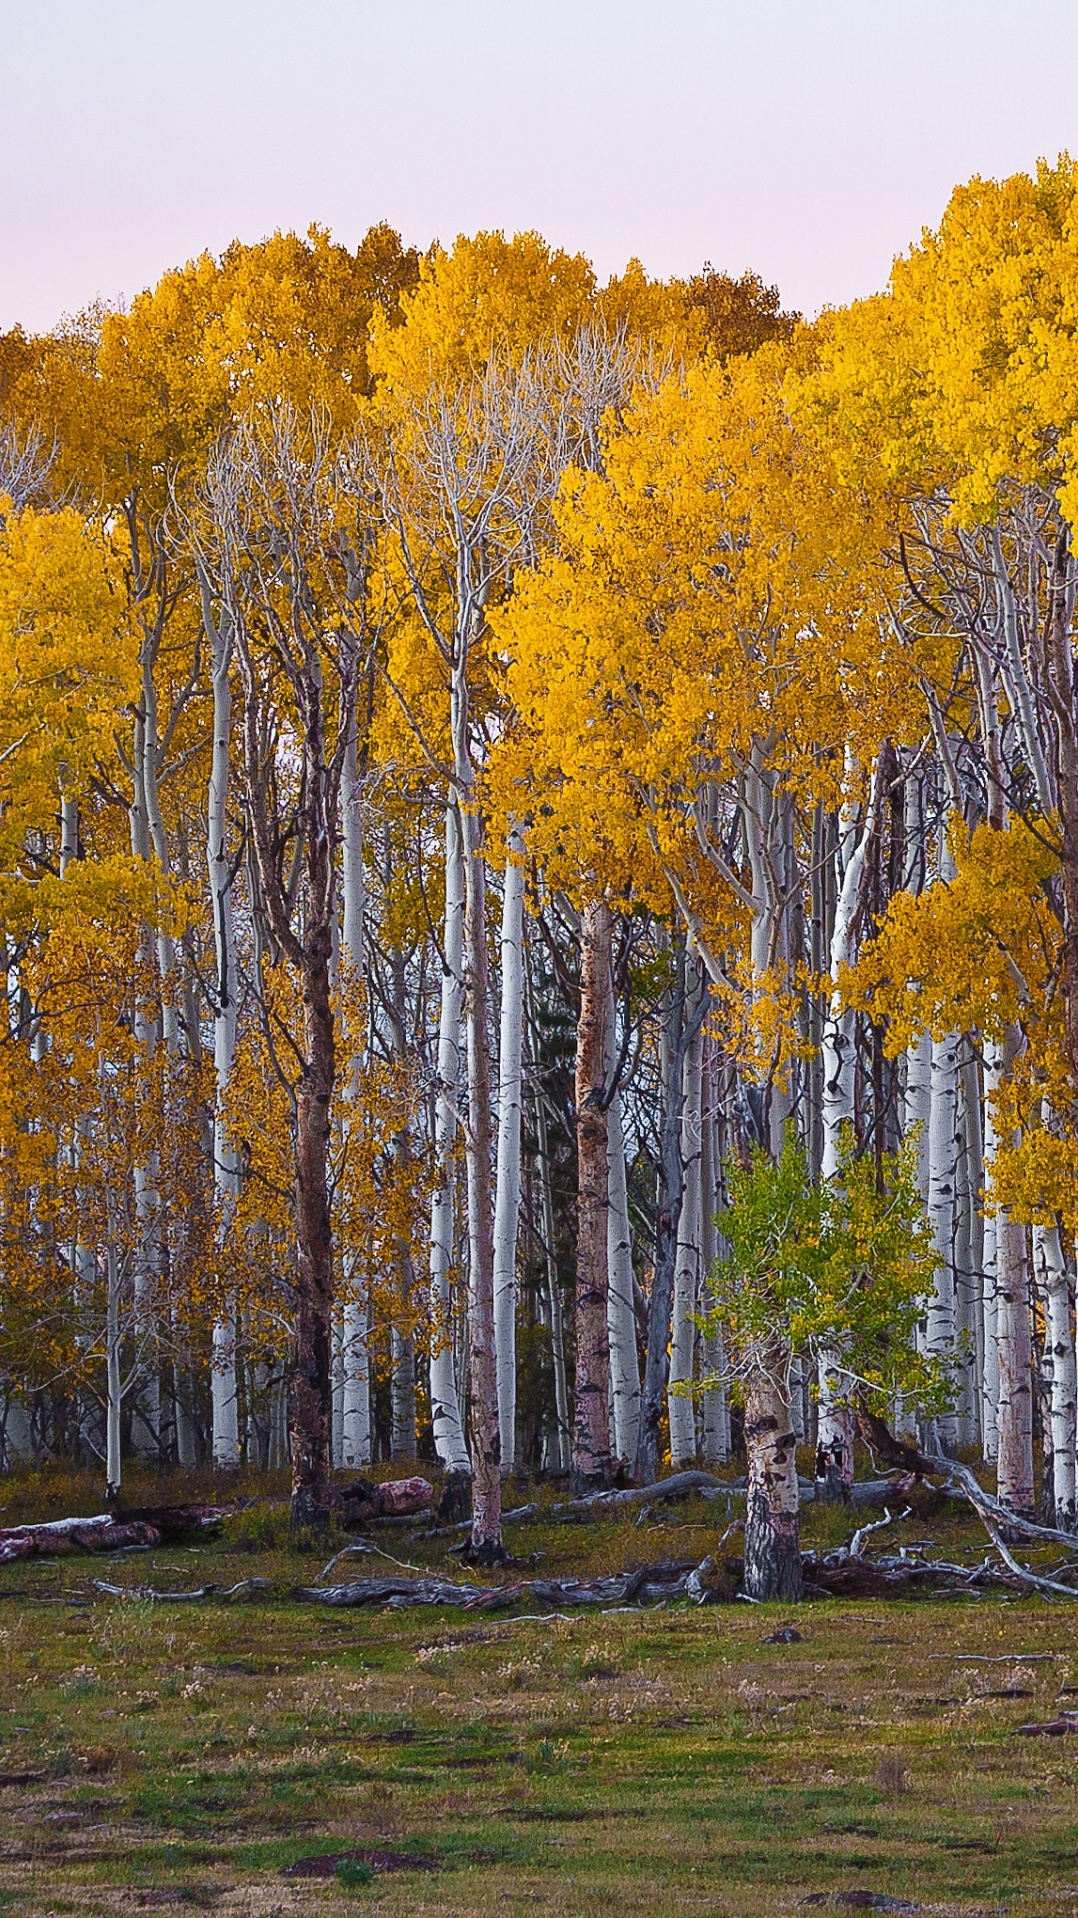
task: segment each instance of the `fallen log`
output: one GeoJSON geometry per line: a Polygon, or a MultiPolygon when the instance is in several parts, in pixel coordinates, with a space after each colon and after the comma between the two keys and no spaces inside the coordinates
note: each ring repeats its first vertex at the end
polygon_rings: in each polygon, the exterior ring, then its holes
{"type": "Polygon", "coordinates": [[[493,1596],[488,1588],[454,1583],[430,1577],[385,1577],[361,1579],[337,1585],[296,1589],[296,1599],[337,1607],[349,1608],[395,1601],[405,1604],[428,1605],[467,1605],[473,1601],[493,1596]]]}
{"type": "Polygon", "coordinates": [[[647,1500],[679,1499],[706,1492],[733,1493],[736,1487],[710,1473],[698,1470],[686,1470],[646,1486],[600,1492],[552,1506],[552,1515],[557,1516],[590,1513],[607,1509],[628,1507],[647,1500]]]}
{"type": "Polygon", "coordinates": [[[79,1552],[109,1552],[132,1546],[151,1546],[161,1543],[162,1533],[157,1527],[143,1520],[121,1521],[109,1513],[95,1517],[67,1519],[9,1528],[0,1531],[0,1564],[35,1556],[64,1556],[79,1552]]]}
{"type": "Polygon", "coordinates": [[[340,1522],[345,1528],[363,1525],[377,1519],[410,1518],[429,1511],[434,1497],[433,1485],[424,1478],[416,1476],[408,1479],[384,1481],[380,1484],[361,1478],[334,1495],[340,1522]]]}
{"type": "Polygon", "coordinates": [[[152,1526],[159,1532],[163,1542],[170,1543],[190,1537],[215,1534],[227,1512],[224,1507],[195,1503],[175,1505],[116,1509],[113,1515],[117,1523],[143,1522],[152,1526]]]}
{"type": "Polygon", "coordinates": [[[223,1600],[231,1599],[245,1592],[252,1594],[269,1590],[269,1581],[255,1576],[227,1588],[220,1588],[212,1583],[188,1591],[176,1592],[161,1591],[149,1586],[118,1586],[95,1579],[90,1582],[93,1588],[104,1595],[129,1599],[171,1603],[200,1600],[213,1596],[223,1600]]]}
{"type": "Polygon", "coordinates": [[[1041,1525],[1013,1512],[981,1487],[972,1471],[959,1461],[937,1456],[931,1465],[934,1472],[949,1479],[969,1501],[991,1533],[993,1526],[1011,1535],[1030,1541],[1061,1543],[1073,1549],[1076,1543],[1075,1533],[1041,1525]]]}
{"type": "Polygon", "coordinates": [[[1078,1733],[1078,1712],[1062,1712],[1053,1720],[1037,1723],[1030,1723],[1017,1727],[1014,1735],[1025,1736],[1057,1736],[1078,1733]]]}
{"type": "Polygon", "coordinates": [[[385,1577],[361,1579],[338,1585],[297,1589],[295,1596],[306,1601],[348,1608],[375,1604],[406,1605],[457,1605],[476,1611],[501,1610],[523,1600],[558,1608],[565,1606],[643,1605],[688,1594],[703,1603],[701,1577],[712,1569],[708,1559],[699,1566],[692,1560],[657,1564],[593,1580],[531,1580],[508,1587],[492,1588],[453,1583],[431,1577],[385,1577]],[[697,1583],[690,1591],[693,1574],[697,1583]]]}
{"type": "Polygon", "coordinates": [[[135,1546],[146,1547],[212,1531],[223,1516],[223,1507],[190,1505],[136,1508],[83,1517],[75,1516],[0,1529],[0,1564],[38,1555],[62,1556],[78,1552],[110,1552],[135,1546]]]}

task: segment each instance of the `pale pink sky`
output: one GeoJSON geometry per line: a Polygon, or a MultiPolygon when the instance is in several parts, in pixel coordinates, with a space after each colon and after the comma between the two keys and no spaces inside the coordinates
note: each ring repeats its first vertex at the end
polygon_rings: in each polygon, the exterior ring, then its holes
{"type": "Polygon", "coordinates": [[[199,250],[318,220],[349,244],[384,217],[417,244],[484,227],[539,228],[554,242],[587,251],[605,275],[635,253],[655,273],[690,272],[705,259],[737,273],[749,265],[780,285],[785,302],[810,313],[883,284],[893,256],[939,217],[953,182],[1033,167],[1038,154],[1078,147],[1078,4],[1072,0],[470,0],[0,0],[0,327],[43,328],[97,296],[126,298],[199,250]]]}

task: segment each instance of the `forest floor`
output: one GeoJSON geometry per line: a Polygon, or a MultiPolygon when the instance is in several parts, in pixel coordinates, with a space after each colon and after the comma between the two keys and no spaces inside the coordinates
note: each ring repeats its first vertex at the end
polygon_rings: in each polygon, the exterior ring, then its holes
{"type": "MultiPolygon", "coordinates": [[[[284,1507],[264,1500],[226,1522],[220,1539],[115,1558],[32,1559],[0,1566],[0,1907],[21,1915],[130,1913],[183,1904],[231,1916],[376,1911],[380,1918],[509,1918],[542,1909],[566,1918],[747,1918],[823,1907],[1037,1918],[1078,1912],[1078,1734],[1022,1736],[1017,1728],[1078,1704],[1078,1607],[1007,1596],[816,1602],[796,1607],[686,1604],[549,1619],[471,1616],[454,1610],[334,1611],[294,1601],[293,1588],[313,1583],[335,1544],[313,1556],[289,1548],[284,1507]],[[91,1581],[183,1589],[268,1579],[257,1599],[172,1603],[98,1594],[91,1581]],[[315,1876],[319,1857],[360,1856],[315,1876]],[[800,1640],[766,1642],[788,1624],[800,1640]]],[[[598,1574],[664,1559],[700,1559],[717,1544],[716,1507],[694,1500],[639,1526],[636,1512],[583,1524],[532,1523],[509,1533],[511,1550],[540,1555],[543,1576],[598,1574]]],[[[941,1555],[979,1560],[986,1540],[966,1507],[915,1491],[913,1517],[883,1539],[933,1540],[941,1555]]],[[[3,1523],[97,1509],[90,1482],[38,1475],[2,1483],[3,1523]]],[[[387,1555],[454,1577],[453,1542],[390,1528],[374,1535],[387,1555]]],[[[837,1544],[866,1515],[807,1509],[805,1545],[837,1544]]],[[[128,1503],[206,1494],[206,1482],[129,1485],[128,1503]]],[[[369,1576],[391,1559],[347,1559],[336,1576],[369,1576]]]]}

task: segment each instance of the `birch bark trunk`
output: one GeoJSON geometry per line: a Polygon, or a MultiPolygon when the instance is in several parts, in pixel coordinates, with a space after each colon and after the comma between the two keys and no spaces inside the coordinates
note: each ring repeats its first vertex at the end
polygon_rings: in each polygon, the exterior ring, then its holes
{"type": "Polygon", "coordinates": [[[1076,1377],[1075,1344],[1072,1323],[1074,1288],[1058,1226],[1034,1226],[1033,1231],[1034,1262],[1045,1311],[1045,1364],[1050,1400],[1053,1524],[1061,1529],[1074,1530],[1076,1523],[1076,1377]]]}
{"type": "Polygon", "coordinates": [[[556,1227],[550,1169],[547,1119],[541,1086],[537,1082],[535,1096],[536,1137],[543,1237],[551,1336],[555,1423],[553,1442],[554,1468],[561,1474],[570,1470],[571,1447],[570,1414],[561,1290],[555,1247],[556,1227]]]}
{"type": "MultiPolygon", "coordinates": [[[[692,1384],[699,1288],[702,1227],[701,1140],[702,1082],[704,1039],[700,1023],[686,1051],[683,1069],[680,1151],[683,1173],[682,1199],[679,1214],[674,1281],[668,1403],[671,1461],[675,1470],[694,1464],[697,1450],[693,1399],[687,1390],[692,1384]]],[[[699,975],[696,982],[697,994],[705,989],[699,975]]]]}
{"type": "MultiPolygon", "coordinates": [[[[855,927],[867,851],[875,825],[879,772],[877,767],[864,826],[859,836],[852,808],[845,803],[839,825],[835,855],[836,903],[829,950],[831,991],[822,1027],[821,1180],[834,1180],[839,1173],[843,1127],[852,1127],[855,1115],[854,1106],[855,1029],[853,1015],[844,1006],[840,986],[842,971],[855,958],[855,927]]],[[[825,1351],[819,1358],[816,1478],[824,1498],[843,1501],[851,1496],[854,1477],[854,1420],[850,1400],[850,1380],[833,1354],[825,1351]]]]}
{"type": "Polygon", "coordinates": [[[304,942],[302,972],[305,1060],[295,1099],[295,1209],[298,1249],[294,1363],[290,1387],[290,1428],[292,1451],[292,1524],[296,1530],[323,1531],[328,1521],[330,1499],[331,1335],[333,1298],[333,1277],[328,1166],[330,1111],[335,1078],[335,1039],[329,975],[332,942],[327,919],[304,942]]]}
{"type": "MultiPolygon", "coordinates": [[[[640,1409],[640,1384],[633,1291],[634,1281],[632,1235],[629,1213],[625,1144],[620,1090],[613,1091],[608,1110],[608,1307],[607,1316],[614,1451],[617,1459],[631,1466],[637,1450],[640,1409]]],[[[606,1023],[607,1040],[605,1066],[606,1083],[612,1086],[617,1066],[617,1038],[612,986],[606,1023]]]]}
{"type": "Polygon", "coordinates": [[[801,1598],[803,1585],[799,1541],[799,1496],[794,1435],[791,1428],[788,1388],[785,1381],[787,1356],[777,1349],[764,1354],[750,1375],[746,1397],[745,1431],[748,1471],[743,1588],[747,1597],[758,1600],[795,1600],[801,1598]]]}
{"type": "MultiPolygon", "coordinates": [[[[931,1106],[929,1126],[929,1170],[928,1217],[937,1262],[933,1290],[927,1309],[926,1348],[929,1355],[950,1364],[955,1352],[954,1232],[958,1153],[958,1036],[954,1032],[932,1042],[931,1065],[931,1106]]],[[[957,1439],[957,1423],[953,1410],[936,1421],[940,1446],[946,1454],[953,1455],[957,1439]]]]}
{"type": "Polygon", "coordinates": [[[521,1186],[520,1153],[524,1000],[524,898],[523,837],[515,826],[509,837],[510,854],[505,870],[501,932],[501,987],[498,1118],[494,1237],[494,1314],[502,1475],[510,1474],[516,1466],[516,1268],[521,1186]]]}
{"type": "MultiPolygon", "coordinates": [[[[998,1209],[994,1199],[985,1202],[982,1263],[983,1358],[981,1380],[982,1453],[986,1463],[996,1465],[998,1451],[999,1357],[998,1294],[998,1209]]],[[[983,1159],[985,1183],[990,1185],[997,1151],[998,1137],[995,1112],[995,1100],[1005,1067],[1004,1048],[995,1040],[985,1040],[983,1048],[983,1159]]]]}
{"type": "MultiPolygon", "coordinates": [[[[210,649],[213,704],[211,763],[207,799],[207,864],[214,937],[217,980],[214,1001],[214,1058],[216,1090],[213,1129],[213,1171],[216,1199],[218,1256],[223,1258],[238,1194],[239,1162],[228,1135],[225,1106],[235,1056],[238,989],[232,903],[232,871],[228,848],[227,808],[229,791],[232,711],[230,672],[233,648],[226,610],[214,619],[208,579],[200,571],[203,623],[210,649]]],[[[211,1443],[214,1465],[228,1470],[239,1466],[240,1458],[236,1356],[236,1315],[231,1303],[213,1322],[211,1360],[211,1443]]]]}
{"type": "MultiPolygon", "coordinates": [[[[370,1379],[368,1345],[369,1303],[358,1284],[353,1261],[346,1256],[344,1267],[345,1288],[341,1316],[341,1454],[343,1466],[355,1470],[371,1462],[370,1379]]],[[[344,752],[341,781],[342,893],[341,955],[357,979],[366,979],[366,891],[362,805],[356,726],[353,720],[344,752]]],[[[362,1035],[349,1032],[346,1021],[343,1036],[348,1052],[342,1090],[346,1102],[355,1097],[357,1057],[362,1035]]]]}
{"type": "Polygon", "coordinates": [[[460,815],[453,799],[447,804],[445,828],[445,891],[442,974],[434,1122],[435,1181],[431,1207],[430,1255],[431,1317],[430,1388],[434,1443],[447,1477],[447,1516],[462,1509],[472,1474],[460,1408],[454,1359],[451,1277],[455,1251],[455,1202],[454,1153],[461,1071],[461,1003],[463,954],[464,875],[460,815]]]}
{"type": "Polygon", "coordinates": [[[633,1474],[640,1483],[653,1483],[657,1477],[659,1464],[659,1431],[666,1384],[672,1310],[677,1221],[681,1198],[682,1174],[680,1147],[682,1078],[682,1033],[685,1009],[685,951],[683,941],[677,949],[673,981],[663,995],[660,1053],[661,1088],[660,1155],[655,1231],[655,1246],[637,1455],[633,1474]]]}
{"type": "Polygon", "coordinates": [[[490,1052],[485,873],[477,818],[473,812],[463,813],[465,897],[464,922],[464,986],[463,997],[468,1083],[468,1120],[465,1140],[469,1238],[469,1363],[471,1394],[473,1500],[471,1555],[474,1562],[493,1563],[504,1558],[501,1521],[501,1484],[496,1365],[494,1344],[493,1239],[491,1160],[491,1117],[492,1083],[490,1052]]]}
{"type": "MultiPolygon", "coordinates": [[[[721,1197],[724,1131],[722,1127],[719,1061],[714,1041],[705,1029],[701,1141],[703,1306],[706,1314],[713,1310],[715,1301],[711,1281],[721,1250],[717,1221],[721,1197]]],[[[702,1455],[705,1466],[726,1462],[730,1453],[730,1432],[725,1343],[721,1327],[705,1330],[701,1343],[701,1361],[706,1380],[702,1395],[702,1455]]]]}
{"type": "Polygon", "coordinates": [[[572,1475],[574,1491],[581,1493],[610,1486],[614,1472],[610,1451],[608,1312],[608,1217],[609,1197],[608,1108],[605,1102],[609,1018],[612,918],[606,900],[594,900],[585,907],[581,917],[581,970],[575,1080],[578,1176],[578,1216],[575,1309],[576,1357],[572,1475]]]}
{"type": "Polygon", "coordinates": [[[999,1395],[998,1422],[997,1495],[1001,1502],[1022,1516],[1033,1518],[1035,1508],[1032,1433],[1032,1346],[1024,1227],[1002,1209],[997,1216],[999,1395]]]}

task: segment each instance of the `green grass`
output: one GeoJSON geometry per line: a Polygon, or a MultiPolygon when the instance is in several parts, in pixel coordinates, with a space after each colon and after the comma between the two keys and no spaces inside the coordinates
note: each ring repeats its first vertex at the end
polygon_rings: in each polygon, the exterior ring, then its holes
{"type": "MultiPolygon", "coordinates": [[[[1020,1723],[1052,1717],[1078,1680],[1078,1614],[1035,1598],[830,1602],[794,1608],[728,1605],[529,1621],[438,1611],[328,1613],[293,1602],[290,1592],[318,1572],[309,1555],[291,1552],[278,1510],[266,1503],[218,1542],[139,1554],[117,1564],[81,1557],[0,1567],[0,1777],[0,1902],[15,1914],[132,1913],[173,1902],[233,1915],[354,1912],[368,1907],[384,1918],[491,1918],[546,1909],[562,1918],[747,1918],[795,1911],[803,1897],[865,1887],[944,1913],[1046,1918],[1078,1907],[1078,1852],[1073,1775],[1078,1740],[1016,1737],[1020,1723]],[[249,1574],[271,1581],[262,1600],[169,1605],[96,1595],[91,1582],[228,1585],[249,1574]],[[438,1871],[282,1877],[299,1858],[374,1849],[436,1861],[438,1871]],[[764,1645],[777,1626],[796,1620],[803,1643],[764,1645]],[[963,1652],[1015,1659],[1013,1666],[967,1664],[963,1652]]],[[[597,1573],[665,1557],[702,1557],[716,1542],[714,1508],[698,1503],[638,1530],[630,1520],[522,1527],[510,1544],[541,1555],[542,1575],[597,1573]]],[[[916,1494],[917,1513],[898,1536],[936,1539],[945,1555],[983,1555],[980,1529],[944,1501],[916,1494]]],[[[58,1479],[6,1487],[9,1516],[72,1508],[58,1479]]],[[[453,1576],[449,1543],[389,1532],[386,1552],[453,1576]]],[[[807,1540],[849,1536],[851,1520],[833,1512],[808,1515],[807,1540]]]]}

